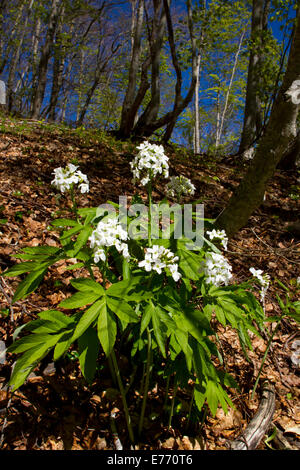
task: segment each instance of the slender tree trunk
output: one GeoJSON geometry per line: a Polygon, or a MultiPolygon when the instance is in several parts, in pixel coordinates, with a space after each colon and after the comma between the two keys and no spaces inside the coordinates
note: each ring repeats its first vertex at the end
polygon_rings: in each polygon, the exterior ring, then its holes
{"type": "Polygon", "coordinates": [[[29,19],[33,6],[34,0],[30,0],[25,20],[21,27],[20,36],[18,40],[16,49],[10,63],[9,74],[7,82],[8,98],[8,109],[10,113],[13,107],[14,95],[14,89],[13,89],[15,77],[19,60],[25,36],[27,32],[27,27],[29,19]]]}
{"type": "Polygon", "coordinates": [[[120,134],[128,136],[134,124],[137,110],[132,109],[136,94],[137,79],[138,75],[141,52],[141,46],[144,11],[144,0],[138,0],[138,4],[136,9],[136,1],[132,3],[132,14],[131,37],[131,59],[128,78],[128,84],[123,104],[121,117],[120,134]]]}
{"type": "Polygon", "coordinates": [[[50,15],[48,28],[44,45],[42,49],[41,55],[38,68],[37,79],[37,84],[34,95],[33,99],[32,116],[30,116],[34,119],[38,119],[40,113],[45,91],[46,85],[48,64],[51,56],[54,39],[57,26],[58,19],[59,13],[59,6],[62,0],[52,0],[51,12],[50,15]]]}
{"type": "Polygon", "coordinates": [[[236,191],[234,193],[225,209],[216,220],[216,226],[225,229],[228,236],[231,236],[246,224],[253,211],[261,204],[267,183],[272,176],[278,164],[282,158],[295,143],[297,132],[296,121],[299,113],[300,105],[294,102],[286,93],[294,82],[300,79],[300,7],[298,7],[297,17],[297,21],[290,51],[286,72],[284,76],[283,82],[272,108],[270,118],[264,134],[259,144],[254,157],[247,172],[236,191]]]}
{"type": "MultiPolygon", "coordinates": [[[[62,31],[64,19],[64,7],[62,7],[56,34],[56,42],[54,52],[53,76],[52,83],[52,87],[49,106],[48,117],[50,121],[55,121],[56,117],[56,108],[58,101],[60,91],[62,86],[66,52],[66,45],[63,43],[62,45],[62,31]]],[[[72,31],[69,32],[72,33],[72,31]]]]}
{"type": "Polygon", "coordinates": [[[248,72],[246,96],[244,116],[244,121],[241,139],[240,143],[239,152],[242,153],[253,145],[253,143],[260,130],[262,124],[261,105],[259,96],[260,74],[262,55],[262,41],[263,31],[267,26],[267,15],[269,0],[253,0],[251,34],[251,48],[249,61],[248,72]]]}
{"type": "Polygon", "coordinates": [[[199,155],[200,151],[200,126],[199,105],[199,101],[200,79],[200,75],[201,57],[201,53],[199,52],[197,56],[197,61],[196,72],[197,76],[195,88],[195,114],[194,135],[194,153],[199,155]]]}
{"type": "Polygon", "coordinates": [[[234,64],[232,70],[229,86],[228,86],[226,94],[225,99],[224,107],[220,118],[220,122],[218,134],[217,136],[216,147],[218,147],[220,143],[223,131],[226,113],[228,108],[229,98],[233,82],[234,77],[236,72],[238,60],[240,53],[245,33],[245,31],[243,31],[240,37],[240,38],[237,50],[235,55],[234,64]]]}

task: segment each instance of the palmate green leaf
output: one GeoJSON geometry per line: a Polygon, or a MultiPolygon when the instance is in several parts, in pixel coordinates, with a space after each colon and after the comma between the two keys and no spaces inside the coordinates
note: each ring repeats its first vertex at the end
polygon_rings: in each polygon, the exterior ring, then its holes
{"type": "Polygon", "coordinates": [[[107,357],[109,356],[112,350],[115,343],[117,331],[117,326],[116,321],[112,313],[107,308],[106,303],[104,300],[100,310],[98,319],[97,328],[98,337],[100,341],[102,347],[107,357]]]}
{"type": "Polygon", "coordinates": [[[80,337],[87,329],[98,317],[104,308],[106,309],[106,299],[105,297],[101,299],[96,301],[89,309],[84,312],[77,325],[72,338],[72,341],[74,341],[80,337]]]}
{"type": "Polygon", "coordinates": [[[80,368],[84,377],[89,383],[93,380],[96,370],[97,364],[97,360],[100,346],[98,337],[96,332],[93,328],[89,327],[84,333],[83,335],[78,338],[79,354],[79,358],[80,368]]]}
{"type": "Polygon", "coordinates": [[[121,299],[116,299],[112,297],[107,296],[106,299],[107,301],[107,305],[110,310],[119,317],[121,321],[123,321],[127,323],[134,322],[138,322],[139,318],[135,311],[134,310],[128,303],[121,299]]]}
{"type": "Polygon", "coordinates": [[[74,294],[70,297],[60,302],[59,307],[61,307],[67,309],[73,309],[82,307],[86,305],[94,303],[97,300],[101,297],[102,297],[102,294],[93,292],[93,291],[88,292],[84,291],[79,291],[74,294]]]}
{"type": "Polygon", "coordinates": [[[53,322],[47,321],[41,319],[37,319],[30,322],[24,325],[25,330],[31,331],[31,332],[36,334],[51,333],[56,333],[61,329],[58,325],[58,324],[53,322]]]}

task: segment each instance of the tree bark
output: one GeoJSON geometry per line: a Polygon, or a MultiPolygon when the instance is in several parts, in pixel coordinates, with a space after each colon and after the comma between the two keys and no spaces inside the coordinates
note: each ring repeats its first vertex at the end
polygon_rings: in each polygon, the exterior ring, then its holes
{"type": "Polygon", "coordinates": [[[251,47],[248,70],[246,97],[245,105],[243,129],[239,149],[239,153],[242,153],[246,150],[251,147],[261,128],[262,123],[261,108],[261,104],[258,92],[259,92],[260,78],[260,68],[262,57],[262,38],[263,30],[267,28],[267,16],[269,0],[253,0],[251,31],[251,47]]]}
{"type": "Polygon", "coordinates": [[[294,140],[297,133],[296,122],[299,112],[300,104],[296,104],[285,94],[289,89],[295,80],[300,80],[300,8],[298,8],[297,17],[297,22],[292,42],[286,71],[281,88],[273,105],[269,121],[264,134],[260,141],[254,157],[247,172],[236,191],[232,196],[226,208],[219,216],[216,221],[216,226],[225,230],[229,237],[236,233],[239,229],[245,225],[253,211],[261,204],[267,182],[272,176],[278,164],[286,151],[294,140]]]}
{"type": "MultiPolygon", "coordinates": [[[[140,57],[141,55],[141,45],[144,11],[144,0],[138,0],[138,4],[136,9],[136,1],[132,3],[132,14],[131,37],[131,59],[128,78],[128,84],[123,104],[121,117],[120,132],[121,134],[128,135],[134,125],[137,109],[132,109],[135,98],[140,57]]],[[[146,89],[147,91],[148,85],[146,89]]]]}
{"type": "Polygon", "coordinates": [[[39,61],[37,77],[37,84],[34,95],[33,100],[32,113],[31,117],[34,119],[38,118],[40,114],[41,108],[43,102],[46,85],[48,64],[51,56],[54,40],[56,30],[58,21],[59,11],[59,6],[62,0],[52,0],[51,12],[50,15],[48,28],[44,45],[43,46],[40,59],[39,61]]]}
{"type": "Polygon", "coordinates": [[[52,86],[49,107],[48,113],[48,117],[50,121],[56,121],[56,108],[58,101],[60,91],[62,86],[66,52],[66,45],[60,41],[63,41],[62,34],[62,30],[64,19],[64,6],[62,9],[58,22],[54,52],[53,75],[52,82],[52,86]]]}

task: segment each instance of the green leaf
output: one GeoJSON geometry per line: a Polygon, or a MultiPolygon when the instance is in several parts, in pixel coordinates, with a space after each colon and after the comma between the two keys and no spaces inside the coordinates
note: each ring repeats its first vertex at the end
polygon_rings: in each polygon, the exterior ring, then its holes
{"type": "Polygon", "coordinates": [[[70,297],[60,302],[59,307],[61,307],[67,309],[73,309],[81,307],[90,304],[94,303],[97,300],[102,296],[102,294],[93,292],[79,291],[70,297]]]}
{"type": "Polygon", "coordinates": [[[30,349],[39,344],[44,344],[49,338],[49,334],[30,334],[20,339],[19,339],[10,345],[7,349],[8,352],[17,354],[20,353],[24,352],[30,349]]]}
{"type": "Polygon", "coordinates": [[[107,305],[111,311],[117,315],[120,319],[121,320],[127,323],[134,322],[138,322],[139,319],[137,315],[133,309],[128,303],[121,299],[117,299],[107,296],[107,305]]]}
{"type": "Polygon", "coordinates": [[[86,278],[78,278],[71,280],[71,282],[72,286],[79,291],[84,292],[92,292],[101,296],[105,295],[105,291],[103,287],[98,283],[92,279],[86,278]]]}
{"type": "Polygon", "coordinates": [[[39,318],[55,323],[61,328],[65,328],[72,324],[73,322],[72,318],[69,317],[62,313],[62,312],[54,310],[45,310],[47,311],[43,311],[38,314],[39,318]]]}
{"type": "Polygon", "coordinates": [[[97,318],[105,307],[106,310],[106,300],[105,298],[97,301],[87,310],[84,313],[80,319],[76,328],[73,336],[72,341],[74,341],[82,335],[86,330],[97,318]]]}
{"type": "Polygon", "coordinates": [[[47,270],[48,266],[42,265],[43,266],[39,269],[31,272],[18,286],[12,300],[12,303],[14,303],[22,298],[26,297],[36,289],[42,280],[47,270]]]}
{"type": "Polygon", "coordinates": [[[67,231],[63,232],[62,236],[60,238],[61,241],[63,241],[70,238],[74,235],[81,231],[84,227],[82,224],[77,224],[71,229],[67,231]]]}
{"type": "Polygon", "coordinates": [[[201,275],[200,270],[200,265],[202,258],[199,254],[186,249],[178,249],[177,254],[179,257],[179,267],[187,278],[193,280],[198,280],[201,275]]]}
{"type": "Polygon", "coordinates": [[[158,310],[151,302],[150,306],[151,310],[151,314],[153,329],[157,343],[161,352],[164,358],[165,356],[166,358],[166,352],[165,347],[166,341],[166,337],[162,322],[161,321],[158,310]]]}
{"type": "Polygon", "coordinates": [[[27,262],[20,263],[13,266],[3,273],[3,276],[13,277],[25,273],[31,272],[35,270],[39,267],[40,267],[40,263],[37,261],[25,261],[27,262]]]}
{"type": "Polygon", "coordinates": [[[216,383],[212,381],[209,380],[207,383],[206,390],[207,403],[210,409],[213,416],[215,416],[218,407],[219,401],[218,387],[216,383]]]}
{"type": "Polygon", "coordinates": [[[63,218],[61,219],[57,219],[51,222],[51,226],[52,225],[55,227],[71,227],[78,226],[78,222],[72,219],[63,218]]]}
{"type": "Polygon", "coordinates": [[[90,383],[93,379],[96,371],[98,354],[99,352],[99,340],[96,332],[93,328],[89,327],[82,336],[78,339],[79,353],[79,360],[80,366],[82,373],[86,380],[90,383]]]}
{"type": "Polygon", "coordinates": [[[141,336],[149,324],[150,323],[152,314],[151,313],[151,308],[148,304],[144,311],[142,315],[141,325],[140,330],[140,334],[141,336]]]}
{"type": "Polygon", "coordinates": [[[25,381],[27,377],[41,359],[47,354],[49,350],[59,339],[63,335],[49,335],[47,340],[42,343],[35,346],[25,352],[17,361],[13,370],[11,377],[8,384],[12,387],[12,391],[14,391],[22,385],[25,381]]]}
{"type": "Polygon", "coordinates": [[[62,337],[59,340],[56,345],[54,349],[53,358],[54,361],[57,361],[69,348],[73,341],[73,329],[69,331],[66,331],[62,337]]]}
{"type": "Polygon", "coordinates": [[[117,327],[116,322],[113,316],[106,306],[106,302],[103,302],[98,319],[98,323],[97,328],[98,336],[102,347],[106,355],[109,356],[113,348],[116,339],[117,327]]]}

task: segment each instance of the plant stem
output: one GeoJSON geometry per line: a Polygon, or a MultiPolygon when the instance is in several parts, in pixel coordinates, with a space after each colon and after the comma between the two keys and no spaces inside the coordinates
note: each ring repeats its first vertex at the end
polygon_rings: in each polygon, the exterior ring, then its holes
{"type": "Polygon", "coordinates": [[[167,405],[168,399],[169,386],[170,382],[170,375],[168,375],[166,383],[165,399],[164,402],[163,409],[165,409],[167,405]]]}
{"type": "Polygon", "coordinates": [[[77,207],[76,198],[74,192],[74,188],[72,183],[70,190],[70,194],[71,198],[73,204],[72,211],[76,217],[77,222],[78,220],[78,211],[77,207]]]}
{"type": "Polygon", "coordinates": [[[174,412],[174,408],[175,400],[178,388],[177,377],[177,375],[175,375],[174,382],[174,389],[172,398],[171,407],[169,418],[168,426],[168,430],[170,429],[172,422],[172,420],[174,412]]]}
{"type": "Polygon", "coordinates": [[[140,436],[142,431],[146,406],[147,399],[149,386],[149,382],[151,369],[152,359],[151,349],[152,347],[151,334],[149,329],[147,326],[147,337],[148,341],[147,354],[147,360],[146,375],[145,380],[143,397],[141,413],[138,430],[139,437],[140,436]]]}
{"type": "Polygon", "coordinates": [[[277,324],[274,330],[269,339],[266,350],[263,357],[259,371],[255,382],[253,390],[251,395],[251,399],[253,399],[258,383],[262,370],[263,366],[270,348],[273,338],[279,327],[284,316],[285,315],[282,315],[277,324]]]}
{"type": "Polygon", "coordinates": [[[191,415],[193,403],[194,401],[194,387],[193,389],[191,399],[189,407],[188,415],[185,429],[188,430],[190,422],[191,415]]]}
{"type": "Polygon", "coordinates": [[[148,184],[148,203],[149,207],[148,212],[148,244],[150,248],[152,245],[151,233],[152,217],[152,182],[150,179],[150,182],[148,184]]]}
{"type": "Polygon", "coordinates": [[[114,350],[112,348],[111,357],[112,361],[120,391],[122,399],[123,406],[128,430],[129,434],[129,437],[132,443],[134,443],[134,436],[132,427],[131,423],[131,419],[129,413],[128,407],[126,399],[126,396],[121,377],[114,350]]]}

